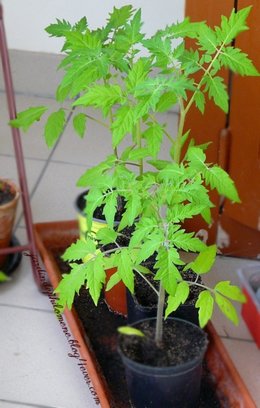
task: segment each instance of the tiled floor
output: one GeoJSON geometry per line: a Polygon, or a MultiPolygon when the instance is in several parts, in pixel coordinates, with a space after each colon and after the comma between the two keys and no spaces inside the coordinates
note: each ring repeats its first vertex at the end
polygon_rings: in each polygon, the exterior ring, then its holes
{"type": "MultiPolygon", "coordinates": [[[[33,281],[30,264],[27,258],[23,257],[22,263],[14,274],[12,281],[0,286],[0,354],[1,368],[0,391],[0,408],[34,407],[43,408],[90,408],[96,406],[79,370],[73,359],[68,357],[69,350],[67,340],[63,334],[47,297],[39,293],[33,281]]],[[[46,148],[41,136],[41,125],[36,126],[27,134],[23,136],[23,144],[34,222],[76,218],[73,202],[79,192],[74,183],[87,166],[94,164],[109,151],[109,139],[106,144],[96,127],[89,124],[89,137],[83,140],[71,135],[70,125],[56,147],[51,151],[46,148]]],[[[235,364],[253,396],[257,405],[260,406],[260,364],[259,353],[242,319],[237,329],[216,312],[213,320],[218,332],[221,336],[235,364]]],[[[16,169],[11,140],[10,132],[6,124],[8,119],[5,104],[5,95],[0,92],[0,175],[6,175],[17,180],[16,169]]],[[[249,261],[232,258],[219,258],[212,278],[223,276],[237,282],[236,270],[239,266],[248,266],[249,261]]],[[[16,96],[19,111],[27,106],[48,103],[53,104],[53,100],[24,94],[16,96]]],[[[26,233],[20,207],[17,220],[16,235],[22,243],[26,243],[26,233]]],[[[172,126],[176,127],[177,115],[173,113],[164,119],[172,121],[172,126]]]]}

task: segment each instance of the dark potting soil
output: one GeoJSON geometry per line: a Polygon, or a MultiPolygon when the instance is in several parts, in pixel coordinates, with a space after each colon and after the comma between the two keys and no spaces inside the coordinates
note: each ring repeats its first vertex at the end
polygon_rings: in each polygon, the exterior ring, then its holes
{"type": "MultiPolygon", "coordinates": [[[[139,274],[135,274],[135,296],[139,304],[145,307],[155,307],[158,299],[157,295],[154,291],[145,281],[139,274]]],[[[190,285],[190,291],[189,296],[185,303],[187,305],[195,305],[197,299],[200,293],[203,289],[195,285],[190,285]]],[[[156,272],[153,268],[155,261],[153,258],[151,258],[143,263],[152,273],[151,275],[147,274],[146,277],[158,290],[159,285],[158,282],[154,281],[153,277],[156,272]]],[[[190,282],[194,282],[198,276],[191,270],[183,271],[180,268],[180,273],[183,279],[190,282]]],[[[200,283],[202,282],[201,278],[199,275],[197,282],[200,283]]]]}
{"type": "Polygon", "coordinates": [[[167,320],[164,323],[163,338],[160,346],[157,346],[154,339],[155,337],[155,321],[146,321],[136,324],[135,327],[139,329],[144,333],[145,337],[135,336],[120,336],[120,347],[124,354],[130,359],[139,363],[156,367],[164,367],[180,365],[191,361],[197,358],[205,349],[208,342],[206,336],[202,336],[200,331],[196,326],[192,326],[188,323],[167,320]]]}
{"type": "MultiPolygon", "coordinates": [[[[117,351],[117,342],[118,340],[117,327],[127,325],[127,319],[110,311],[102,297],[100,300],[97,308],[94,304],[87,290],[82,288],[79,295],[75,297],[74,306],[76,311],[91,345],[102,373],[107,383],[111,395],[110,408],[131,408],[131,404],[129,400],[124,371],[123,365],[120,357],[117,351]]],[[[227,404],[224,398],[217,395],[213,376],[209,371],[205,362],[203,362],[203,373],[199,408],[230,408],[227,404]]],[[[68,272],[68,266],[59,258],[65,249],[61,249],[58,254],[56,250],[54,254],[62,274],[68,272]]]]}
{"type": "Polygon", "coordinates": [[[11,190],[11,186],[10,185],[6,183],[0,182],[0,205],[6,204],[7,203],[13,200],[15,196],[15,193],[11,190]]]}

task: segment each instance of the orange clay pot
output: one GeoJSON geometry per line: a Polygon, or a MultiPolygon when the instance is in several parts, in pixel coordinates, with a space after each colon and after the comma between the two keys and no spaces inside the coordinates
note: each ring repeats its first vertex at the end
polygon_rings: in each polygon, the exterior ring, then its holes
{"type": "MultiPolygon", "coordinates": [[[[0,206],[0,249],[4,249],[9,247],[11,241],[13,226],[15,218],[17,205],[19,199],[20,193],[19,188],[10,180],[4,179],[0,179],[0,183],[8,184],[11,188],[10,191],[15,194],[14,198],[10,201],[0,206]]],[[[0,269],[4,264],[8,255],[0,255],[0,269]]]]}

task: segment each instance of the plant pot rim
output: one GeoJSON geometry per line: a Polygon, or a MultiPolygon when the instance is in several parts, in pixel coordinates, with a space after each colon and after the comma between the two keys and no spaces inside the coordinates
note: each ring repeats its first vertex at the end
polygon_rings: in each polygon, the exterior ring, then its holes
{"type": "Polygon", "coordinates": [[[1,210],[5,210],[13,206],[14,202],[17,202],[20,196],[20,189],[15,182],[14,182],[10,179],[0,178],[0,182],[3,182],[11,186],[15,193],[15,194],[14,198],[10,201],[4,204],[0,204],[0,208],[1,210]]]}
{"type": "MultiPolygon", "coordinates": [[[[166,375],[168,376],[167,372],[170,372],[172,376],[178,375],[180,372],[184,373],[189,371],[202,362],[205,353],[207,349],[208,343],[209,343],[207,333],[199,327],[191,322],[178,318],[172,317],[168,317],[166,321],[176,321],[181,323],[184,325],[193,327],[197,332],[200,332],[205,339],[205,343],[201,350],[200,349],[199,355],[186,362],[174,365],[161,367],[153,366],[137,362],[126,356],[122,350],[120,346],[120,339],[118,345],[118,351],[120,355],[123,359],[128,364],[137,371],[142,372],[149,371],[152,369],[155,375],[166,375]]],[[[134,327],[142,322],[149,321],[156,321],[156,318],[152,317],[139,320],[128,325],[134,327]]]]}

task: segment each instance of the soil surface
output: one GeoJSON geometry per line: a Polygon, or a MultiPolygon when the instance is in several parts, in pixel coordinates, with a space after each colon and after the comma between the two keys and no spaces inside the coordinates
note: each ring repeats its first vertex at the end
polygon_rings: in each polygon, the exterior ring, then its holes
{"type": "Polygon", "coordinates": [[[186,363],[198,358],[202,354],[204,354],[208,342],[206,337],[198,328],[187,323],[178,321],[166,320],[164,323],[163,336],[162,343],[158,347],[155,342],[155,321],[146,321],[133,325],[143,332],[145,336],[144,337],[134,336],[120,336],[120,347],[124,354],[130,359],[139,363],[155,367],[164,367],[175,366],[186,363]]]}
{"type": "Polygon", "coordinates": [[[3,205],[13,200],[15,196],[15,194],[12,190],[10,185],[7,183],[1,182],[0,180],[0,205],[3,205]]]}
{"type": "MultiPolygon", "coordinates": [[[[76,311],[89,340],[101,371],[107,384],[111,394],[111,399],[110,404],[111,408],[131,408],[131,404],[129,400],[124,371],[124,368],[117,350],[118,335],[117,334],[117,327],[127,325],[126,318],[109,311],[102,297],[96,308],[87,290],[82,288],[79,295],[75,297],[74,306],[76,311]]],[[[227,404],[224,396],[218,396],[216,392],[216,387],[213,377],[207,368],[206,361],[203,361],[203,373],[201,387],[201,391],[199,408],[230,408],[227,404]]],[[[54,254],[62,274],[69,271],[69,266],[60,259],[60,255],[64,252],[65,248],[60,250],[58,254],[56,250],[54,254]]]]}

